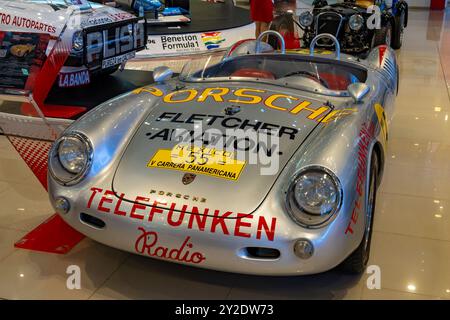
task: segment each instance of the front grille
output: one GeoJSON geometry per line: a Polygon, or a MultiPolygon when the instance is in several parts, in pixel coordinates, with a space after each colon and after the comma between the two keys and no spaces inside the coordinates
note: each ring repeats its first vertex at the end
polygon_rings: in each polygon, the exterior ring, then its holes
{"type": "MultiPolygon", "coordinates": [[[[337,39],[341,28],[342,20],[342,16],[337,13],[331,12],[325,12],[317,15],[316,25],[317,35],[325,33],[333,34],[337,39]]],[[[326,38],[318,41],[318,46],[333,46],[333,40],[326,38]]]]}

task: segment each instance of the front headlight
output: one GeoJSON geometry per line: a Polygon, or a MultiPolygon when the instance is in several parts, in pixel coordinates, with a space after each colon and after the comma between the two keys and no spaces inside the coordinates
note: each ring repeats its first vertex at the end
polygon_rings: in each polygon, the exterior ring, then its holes
{"type": "Polygon", "coordinates": [[[310,167],[301,171],[291,185],[287,197],[287,202],[288,210],[294,220],[302,226],[311,228],[323,226],[327,222],[331,220],[340,208],[342,197],[342,191],[340,183],[338,179],[332,172],[325,168],[321,167],[310,167]]]}
{"type": "Polygon", "coordinates": [[[92,159],[92,147],[88,138],[82,134],[73,132],[65,135],[56,141],[51,150],[49,156],[49,170],[53,178],[60,183],[66,185],[72,185],[77,183],[83,179],[90,167],[92,159]]]}
{"type": "Polygon", "coordinates": [[[299,22],[302,27],[308,27],[312,25],[313,21],[313,15],[308,11],[304,12],[299,16],[299,22]]]}
{"type": "Polygon", "coordinates": [[[356,31],[360,30],[364,23],[364,19],[361,15],[357,14],[355,14],[351,16],[349,20],[349,26],[351,30],[356,31]]]}
{"type": "Polygon", "coordinates": [[[73,49],[76,51],[80,51],[83,49],[84,45],[83,32],[81,31],[79,31],[74,33],[72,43],[73,49]]]}

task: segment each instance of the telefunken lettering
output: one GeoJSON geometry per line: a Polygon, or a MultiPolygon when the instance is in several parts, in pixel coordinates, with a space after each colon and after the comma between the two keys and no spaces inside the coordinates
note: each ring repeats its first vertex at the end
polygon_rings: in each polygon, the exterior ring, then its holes
{"type": "Polygon", "coordinates": [[[263,216],[255,217],[251,214],[239,213],[235,213],[230,211],[222,212],[221,211],[207,208],[200,210],[197,206],[179,205],[175,203],[165,203],[150,199],[149,196],[135,196],[133,203],[128,202],[124,193],[116,195],[112,190],[104,190],[100,188],[93,187],[86,207],[88,209],[96,209],[97,212],[105,214],[111,214],[131,219],[158,224],[158,220],[166,225],[174,228],[187,226],[188,229],[200,232],[217,233],[228,236],[247,238],[254,238],[258,240],[266,239],[270,241],[275,241],[276,225],[277,221],[276,217],[263,216]]]}

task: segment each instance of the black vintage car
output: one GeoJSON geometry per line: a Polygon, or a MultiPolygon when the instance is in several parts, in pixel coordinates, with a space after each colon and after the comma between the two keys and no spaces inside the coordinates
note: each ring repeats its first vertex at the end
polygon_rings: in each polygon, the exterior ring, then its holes
{"type": "MultiPolygon", "coordinates": [[[[392,7],[388,7],[384,0],[372,2],[373,1],[355,1],[347,0],[343,2],[329,5],[326,0],[315,0],[313,3],[313,8],[312,12],[303,12],[299,18],[299,26],[304,31],[302,39],[302,45],[308,47],[313,39],[316,35],[326,33],[334,35],[339,41],[341,47],[341,51],[350,54],[362,54],[366,53],[373,47],[383,44],[388,44],[394,49],[398,49],[402,46],[403,30],[407,26],[408,12],[408,6],[405,0],[392,0],[392,7]],[[370,5],[376,6],[379,10],[380,23],[377,27],[374,14],[371,10],[370,5]]],[[[318,41],[317,47],[328,48],[333,47],[333,42],[327,38],[323,38],[318,41]]]]}

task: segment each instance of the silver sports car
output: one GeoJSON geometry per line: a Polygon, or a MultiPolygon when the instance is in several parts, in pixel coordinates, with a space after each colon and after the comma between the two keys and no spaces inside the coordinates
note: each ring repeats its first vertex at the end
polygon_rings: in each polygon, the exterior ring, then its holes
{"type": "Polygon", "coordinates": [[[160,67],[154,72],[155,84],[118,97],[95,108],[70,126],[54,144],[49,156],[49,196],[55,209],[67,223],[90,238],[110,246],[142,255],[205,268],[240,273],[267,275],[294,275],[318,273],[339,266],[348,272],[359,273],[366,267],[369,257],[376,192],[382,176],[388,131],[398,84],[398,68],[393,50],[385,46],[375,47],[365,60],[340,54],[338,41],[331,35],[321,35],[312,42],[310,51],[285,51],[281,36],[273,31],[267,31],[280,38],[282,50],[276,51],[260,40],[241,42],[232,47],[223,60],[213,64],[210,59],[190,62],[176,78],[168,68],[160,67]],[[336,52],[315,51],[314,46],[319,37],[331,37],[336,44],[336,52]]]}

